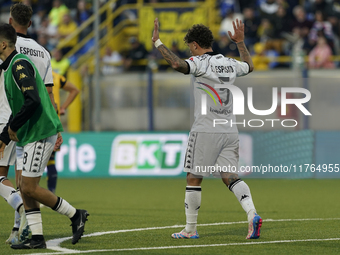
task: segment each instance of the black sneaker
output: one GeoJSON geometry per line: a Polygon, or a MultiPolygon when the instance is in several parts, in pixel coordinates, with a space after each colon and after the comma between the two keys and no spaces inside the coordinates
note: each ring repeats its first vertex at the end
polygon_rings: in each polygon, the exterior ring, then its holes
{"type": "Polygon", "coordinates": [[[44,239],[37,241],[32,239],[28,239],[22,243],[18,244],[12,244],[11,247],[13,249],[46,249],[46,244],[44,239]]]}
{"type": "Polygon", "coordinates": [[[89,214],[86,210],[78,209],[77,210],[79,213],[79,217],[74,220],[70,226],[72,226],[73,237],[72,240],[72,244],[76,244],[84,233],[85,222],[87,221],[87,216],[88,218],[89,214]]]}

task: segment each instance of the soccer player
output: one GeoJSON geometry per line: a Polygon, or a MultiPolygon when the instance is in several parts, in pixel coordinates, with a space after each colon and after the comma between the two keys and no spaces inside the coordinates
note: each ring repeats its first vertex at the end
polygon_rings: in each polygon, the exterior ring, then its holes
{"type": "MultiPolygon", "coordinates": [[[[54,99],[56,104],[58,108],[58,115],[64,115],[68,107],[73,101],[75,99],[79,92],[78,88],[73,84],[71,82],[67,81],[65,77],[53,71],[52,70],[53,78],[53,84],[54,82],[53,91],[54,99]],[[62,89],[68,92],[68,95],[65,101],[61,106],[60,104],[60,89],[62,89]]],[[[57,175],[58,175],[55,164],[55,151],[53,151],[49,161],[47,165],[47,186],[50,191],[54,193],[55,193],[57,182],[57,175]]]]}
{"type": "Polygon", "coordinates": [[[20,244],[12,244],[10,248],[17,249],[27,249],[46,248],[46,244],[43,236],[41,214],[39,206],[39,202],[70,218],[73,234],[72,243],[75,244],[79,241],[84,231],[85,223],[89,214],[86,210],[82,210],[76,209],[65,200],[56,196],[50,191],[39,186],[39,182],[45,168],[48,160],[53,150],[61,145],[61,140],[56,141],[58,134],[63,130],[59,119],[50,100],[44,83],[37,69],[30,59],[25,54],[19,54],[15,49],[16,37],[16,33],[13,27],[8,24],[2,24],[0,27],[0,59],[4,61],[0,67],[4,72],[5,88],[6,94],[12,113],[9,121],[1,134],[0,149],[0,157],[1,159],[6,145],[9,144],[10,140],[17,141],[18,145],[23,147],[24,153],[21,187],[26,216],[29,225],[32,232],[32,238],[20,244]]]}
{"type": "MultiPolygon", "coordinates": [[[[184,61],[179,58],[162,43],[159,37],[159,25],[157,17],[154,22],[153,43],[173,69],[184,74],[191,74],[191,81],[194,92],[195,106],[195,119],[190,132],[184,167],[184,171],[187,172],[187,183],[185,197],[186,227],[181,232],[172,234],[174,239],[194,239],[199,238],[196,227],[198,213],[201,203],[201,185],[203,178],[209,176],[212,171],[205,171],[209,167],[217,165],[233,169],[238,169],[239,147],[238,131],[236,126],[222,125],[213,126],[213,119],[223,119],[235,122],[235,117],[232,113],[232,96],[229,91],[216,85],[233,84],[236,78],[247,74],[253,71],[253,63],[244,43],[244,24],[240,20],[233,21],[234,35],[229,31],[230,38],[236,43],[242,62],[232,59],[212,51],[213,35],[209,28],[203,25],[194,25],[188,31],[184,39],[193,56],[184,61]],[[206,96],[206,91],[215,93],[221,105],[215,105],[214,100],[206,96]],[[202,114],[203,104],[208,114],[202,114]]],[[[232,171],[220,171],[213,174],[222,178],[223,182],[234,194],[247,214],[249,223],[247,239],[254,239],[259,238],[262,219],[256,212],[248,185],[238,177],[237,173],[232,171]]]]}
{"type": "MultiPolygon", "coordinates": [[[[6,241],[6,243],[11,244],[15,244],[19,243],[19,238],[24,226],[26,222],[25,213],[22,199],[20,195],[16,190],[11,182],[7,178],[9,167],[10,165],[14,165],[16,157],[15,142],[11,141],[4,151],[4,155],[2,159],[0,159],[0,194],[15,211],[15,217],[14,226],[9,237],[6,241]]],[[[0,133],[5,126],[11,114],[11,110],[8,104],[7,98],[5,94],[4,83],[4,76],[1,69],[0,70],[0,133]]]]}
{"type": "MultiPolygon", "coordinates": [[[[16,50],[20,53],[27,55],[30,59],[35,65],[40,75],[43,80],[47,90],[49,94],[50,99],[55,109],[57,110],[54,100],[53,89],[53,80],[51,62],[51,57],[48,51],[34,40],[27,36],[27,29],[32,25],[31,19],[33,12],[32,8],[28,6],[21,3],[13,4],[10,9],[10,13],[9,24],[13,26],[16,31],[17,35],[16,50]]],[[[22,170],[23,150],[24,149],[17,145],[16,152],[17,150],[16,178],[16,182],[18,187],[20,187],[20,181],[22,170]]]]}
{"type": "MultiPolygon", "coordinates": [[[[17,51],[26,55],[27,55],[36,66],[40,75],[44,81],[45,85],[50,97],[51,101],[57,110],[54,102],[53,89],[52,91],[53,81],[51,63],[51,59],[50,55],[45,48],[40,45],[34,40],[27,36],[27,30],[31,24],[31,19],[33,12],[31,7],[21,3],[11,5],[9,23],[13,26],[17,33],[17,40],[16,47],[17,51]]],[[[17,157],[16,164],[16,169],[15,173],[16,179],[16,185],[19,190],[20,188],[20,182],[23,164],[23,148],[17,145],[16,150],[17,157]]],[[[21,223],[19,230],[19,239],[22,240],[26,238],[29,234],[29,228],[21,223]]],[[[15,222],[19,222],[20,217],[18,213],[15,213],[15,222]]],[[[6,112],[2,113],[2,108],[0,114],[6,116],[6,112]]],[[[11,235],[16,233],[12,231],[11,235]]],[[[62,137],[58,138],[58,139],[62,140],[62,137]]],[[[24,216],[23,220],[26,222],[24,216]]]]}

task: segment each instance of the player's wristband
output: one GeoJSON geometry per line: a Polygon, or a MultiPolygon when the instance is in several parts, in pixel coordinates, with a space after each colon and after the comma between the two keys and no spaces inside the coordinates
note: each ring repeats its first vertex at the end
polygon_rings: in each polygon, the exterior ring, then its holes
{"type": "Polygon", "coordinates": [[[157,41],[156,39],[156,42],[154,44],[157,49],[160,45],[162,45],[163,44],[159,38],[157,41]]]}

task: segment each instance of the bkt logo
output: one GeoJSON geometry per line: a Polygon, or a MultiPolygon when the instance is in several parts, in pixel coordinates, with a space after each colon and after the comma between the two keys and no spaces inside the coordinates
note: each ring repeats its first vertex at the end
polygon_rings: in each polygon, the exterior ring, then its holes
{"type": "Polygon", "coordinates": [[[188,136],[185,134],[154,134],[150,135],[132,134],[130,135],[120,135],[116,137],[112,144],[110,168],[109,172],[112,175],[179,175],[182,171],[187,140],[188,136]]]}

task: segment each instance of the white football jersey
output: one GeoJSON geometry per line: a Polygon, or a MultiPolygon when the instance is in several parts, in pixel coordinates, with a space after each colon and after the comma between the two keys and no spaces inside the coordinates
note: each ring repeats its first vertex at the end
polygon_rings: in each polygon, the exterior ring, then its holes
{"type": "Polygon", "coordinates": [[[34,40],[22,34],[18,33],[16,45],[16,48],[17,52],[26,55],[33,62],[37,69],[45,85],[49,85],[49,84],[53,85],[53,80],[51,62],[51,57],[48,51],[34,40]]]}
{"type": "Polygon", "coordinates": [[[239,133],[235,123],[236,119],[232,112],[233,108],[232,107],[233,100],[232,93],[227,89],[214,88],[218,84],[227,84],[234,85],[236,77],[243,76],[249,73],[249,67],[248,63],[235,60],[213,52],[209,52],[200,56],[193,56],[186,60],[189,65],[190,69],[189,73],[192,74],[191,81],[191,85],[193,90],[195,104],[194,113],[194,122],[190,131],[210,133],[239,133]],[[214,121],[215,119],[225,120],[225,124],[219,124],[214,126],[214,121]],[[202,108],[207,109],[204,110],[202,115],[202,108]]]}
{"type": "MultiPolygon", "coordinates": [[[[5,91],[4,84],[4,74],[3,70],[0,70],[1,74],[0,72],[0,124],[4,124],[7,123],[11,114],[11,110],[9,105],[5,91]]],[[[0,64],[3,62],[0,60],[1,63],[0,64]]]]}
{"type": "MultiPolygon", "coordinates": [[[[22,34],[17,34],[16,50],[20,53],[27,55],[37,68],[41,77],[43,80],[45,85],[49,85],[49,84],[53,86],[53,80],[51,64],[51,58],[49,52],[45,48],[40,45],[34,40],[22,34]]],[[[11,110],[5,93],[4,84],[4,75],[0,73],[0,123],[7,123],[11,113],[11,110]]],[[[2,62],[0,59],[0,65],[2,62]]]]}

